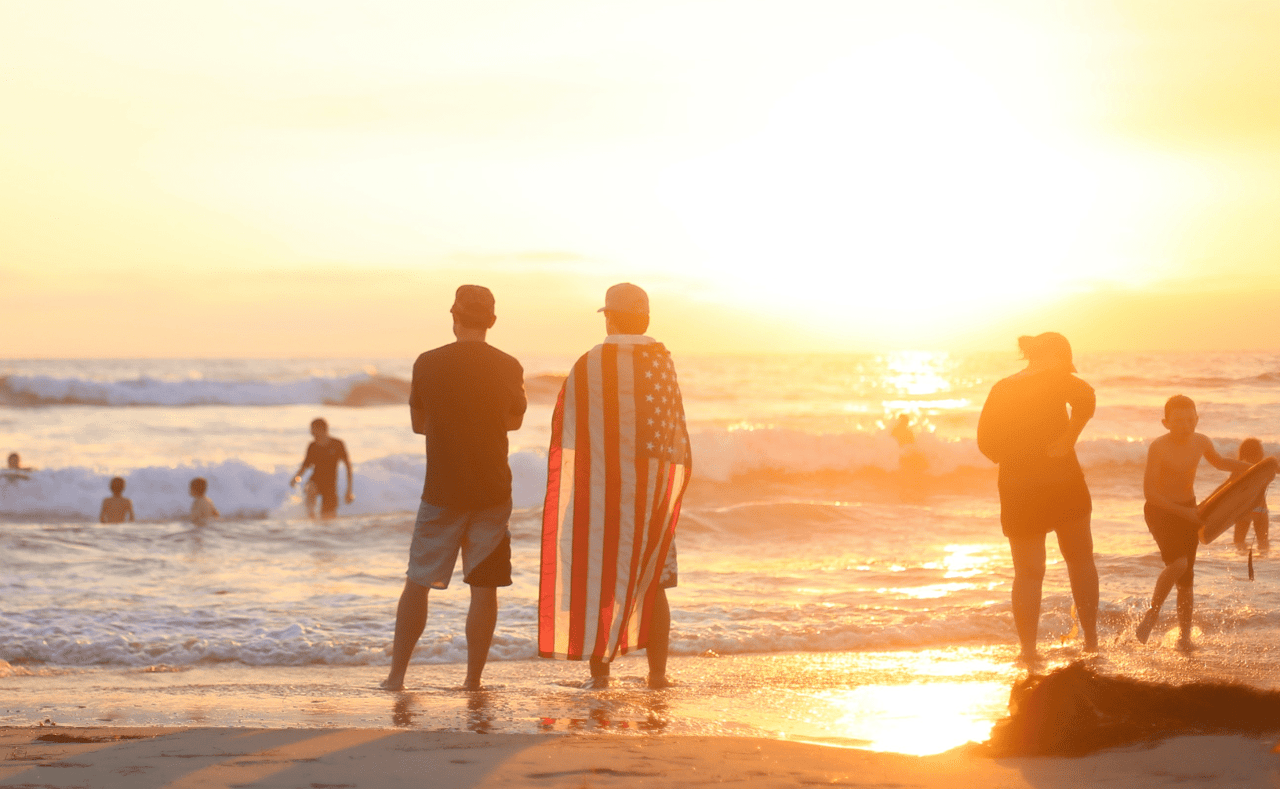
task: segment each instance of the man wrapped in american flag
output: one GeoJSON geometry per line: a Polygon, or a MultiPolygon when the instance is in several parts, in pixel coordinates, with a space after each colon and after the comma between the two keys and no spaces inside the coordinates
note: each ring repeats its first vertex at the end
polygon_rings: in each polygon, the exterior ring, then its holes
{"type": "Polygon", "coordinates": [[[611,660],[641,647],[647,649],[650,688],[665,687],[671,616],[665,589],[676,586],[677,574],[674,535],[691,468],[690,447],[680,391],[670,354],[662,344],[645,335],[649,321],[648,295],[639,286],[624,282],[609,288],[603,309],[608,337],[576,362],[559,395],[553,415],[543,522],[539,608],[539,656],[591,662],[591,687],[607,687],[611,660]]]}

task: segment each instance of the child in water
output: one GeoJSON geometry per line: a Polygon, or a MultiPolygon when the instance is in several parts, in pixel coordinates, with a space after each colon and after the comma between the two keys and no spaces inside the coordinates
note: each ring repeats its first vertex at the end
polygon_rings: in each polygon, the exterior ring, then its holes
{"type": "Polygon", "coordinates": [[[200,476],[191,481],[189,490],[193,500],[190,516],[193,523],[198,526],[206,525],[210,519],[220,517],[220,514],[212,501],[205,495],[207,490],[207,481],[200,476]]]}
{"type": "MultiPolygon", "coordinates": [[[[1269,513],[1266,501],[1266,494],[1264,490],[1251,512],[1235,523],[1234,542],[1237,548],[1243,550],[1247,548],[1246,541],[1250,526],[1254,527],[1258,547],[1260,551],[1267,551],[1269,547],[1269,513]]],[[[1262,443],[1256,438],[1246,438],[1241,443],[1238,450],[1238,459],[1247,462],[1252,466],[1264,458],[1262,443]]],[[[1233,479],[1239,475],[1238,471],[1232,475],[1233,479]]]]}
{"type": "Polygon", "coordinates": [[[1161,607],[1172,587],[1177,584],[1177,613],[1180,631],[1179,649],[1191,648],[1194,564],[1199,539],[1200,516],[1196,508],[1194,485],[1197,468],[1202,457],[1217,469],[1234,472],[1247,470],[1251,463],[1221,457],[1208,437],[1195,431],[1199,417],[1194,402],[1183,395],[1177,395],[1166,401],[1163,425],[1169,432],[1153,440],[1149,448],[1144,479],[1144,517],[1166,566],[1157,578],[1150,607],[1137,627],[1136,638],[1145,644],[1158,620],[1161,607]]]}
{"type": "Polygon", "coordinates": [[[120,477],[114,477],[108,485],[113,495],[104,499],[100,511],[100,523],[120,523],[126,521],[134,522],[134,515],[131,500],[122,495],[125,488],[125,480],[120,477]]]}

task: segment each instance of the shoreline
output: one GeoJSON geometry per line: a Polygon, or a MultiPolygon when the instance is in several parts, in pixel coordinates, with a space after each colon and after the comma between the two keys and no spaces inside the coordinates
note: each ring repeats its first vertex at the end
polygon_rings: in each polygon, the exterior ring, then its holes
{"type": "Polygon", "coordinates": [[[489,789],[493,787],[601,788],[638,786],[691,787],[724,782],[755,788],[805,785],[921,787],[925,789],[951,789],[956,786],[1055,789],[1073,787],[1167,787],[1194,784],[1271,787],[1280,775],[1280,756],[1274,752],[1273,738],[1234,736],[1179,737],[1148,745],[1103,751],[1084,757],[1020,757],[991,759],[971,746],[929,756],[912,756],[749,737],[650,735],[484,734],[367,728],[305,729],[102,727],[0,727],[0,786],[39,786],[46,789],[92,786],[96,789],[177,789],[251,787],[262,789],[388,789],[427,779],[434,789],[489,789]]]}

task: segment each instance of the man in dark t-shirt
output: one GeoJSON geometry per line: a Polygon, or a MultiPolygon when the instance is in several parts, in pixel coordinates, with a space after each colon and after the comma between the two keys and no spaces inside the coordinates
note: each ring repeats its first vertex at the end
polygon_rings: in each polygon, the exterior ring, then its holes
{"type": "Polygon", "coordinates": [[[427,470],[411,547],[406,582],[398,605],[391,670],[382,686],[389,690],[402,690],[409,660],[426,623],[429,590],[447,588],[460,551],[463,559],[464,580],[472,589],[467,625],[468,667],[464,688],[478,690],[497,618],[497,587],[511,585],[510,538],[508,523],[512,507],[507,432],[520,428],[526,407],[522,367],[516,359],[485,343],[486,332],[496,322],[492,292],[478,285],[459,286],[452,309],[455,342],[421,354],[415,363],[409,402],[413,431],[426,437],[427,470]]]}
{"type": "Polygon", "coordinates": [[[346,465],[347,489],[345,500],[348,504],[354,501],[352,468],[346,448],[342,441],[329,435],[327,422],[322,417],[312,421],[310,429],[314,439],[308,446],[302,465],[291,481],[291,486],[296,486],[308,468],[312,468],[312,475],[304,487],[305,499],[308,517],[315,518],[315,500],[318,496],[321,500],[320,518],[327,519],[335,517],[338,506],[337,483],[337,466],[340,461],[346,465]]]}

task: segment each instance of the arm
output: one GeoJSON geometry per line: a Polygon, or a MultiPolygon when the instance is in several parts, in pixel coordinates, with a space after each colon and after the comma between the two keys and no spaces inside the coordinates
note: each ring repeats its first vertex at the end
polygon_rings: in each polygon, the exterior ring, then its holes
{"type": "Polygon", "coordinates": [[[513,397],[510,411],[506,414],[506,431],[518,430],[522,425],[524,414],[527,408],[527,398],[524,386],[523,375],[523,370],[517,365],[515,381],[512,390],[513,397]]]}
{"type": "Polygon", "coordinates": [[[983,405],[979,420],[976,439],[980,452],[994,463],[1000,463],[1004,455],[1003,438],[1003,431],[999,411],[999,398],[997,393],[999,383],[991,391],[983,405]]]}
{"type": "Polygon", "coordinates": [[[1046,454],[1050,457],[1062,457],[1072,452],[1080,434],[1096,411],[1096,397],[1093,388],[1082,380],[1070,376],[1072,386],[1067,395],[1067,404],[1071,407],[1067,431],[1046,446],[1046,454]]]}
{"type": "Polygon", "coordinates": [[[1197,509],[1193,506],[1186,506],[1173,501],[1166,496],[1160,483],[1161,473],[1166,453],[1165,444],[1158,438],[1149,448],[1144,475],[1143,490],[1147,503],[1197,524],[1201,522],[1197,509]]]}
{"type": "Polygon", "coordinates": [[[300,480],[307,469],[311,467],[314,463],[310,446],[309,446],[302,463],[296,474],[292,478],[290,482],[290,487],[295,487],[300,480]]]}
{"type": "Polygon", "coordinates": [[[353,468],[345,449],[344,445],[341,461],[345,466],[346,470],[347,487],[346,489],[345,502],[349,504],[355,500],[353,486],[353,468]]]}
{"type": "Polygon", "coordinates": [[[108,507],[108,503],[109,499],[104,499],[100,510],[99,521],[101,523],[107,523],[106,516],[108,507]]]}
{"type": "Polygon", "coordinates": [[[1252,467],[1252,464],[1246,461],[1227,458],[1222,457],[1216,450],[1211,440],[1205,437],[1205,448],[1204,457],[1213,466],[1219,470],[1233,472],[1242,472],[1247,470],[1252,467]]]}
{"type": "Polygon", "coordinates": [[[135,518],[131,500],[127,500],[126,507],[126,514],[128,522],[133,522],[135,518]]]}

